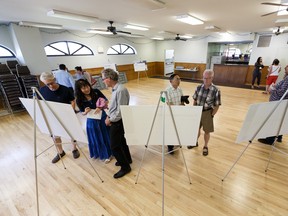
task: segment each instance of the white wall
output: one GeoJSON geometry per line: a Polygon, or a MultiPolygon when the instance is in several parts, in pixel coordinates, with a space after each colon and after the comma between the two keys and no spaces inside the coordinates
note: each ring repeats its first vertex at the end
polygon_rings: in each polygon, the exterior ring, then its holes
{"type": "Polygon", "coordinates": [[[288,33],[284,33],[286,34],[281,34],[277,36],[273,35],[271,39],[270,46],[266,48],[267,47],[257,47],[258,42],[259,38],[259,34],[256,38],[253,44],[253,48],[252,54],[253,54],[250,59],[250,63],[249,64],[253,65],[257,60],[257,58],[261,56],[263,59],[263,64],[266,66],[271,65],[274,59],[278,58],[283,69],[281,70],[284,71],[284,66],[288,65],[288,43],[287,45],[288,37],[288,33]]]}
{"type": "Polygon", "coordinates": [[[49,64],[53,68],[58,68],[59,63],[63,63],[69,68],[74,69],[75,66],[80,65],[84,68],[88,68],[101,67],[105,64],[109,63],[115,63],[119,65],[126,64],[131,64],[135,61],[144,60],[151,61],[155,61],[155,42],[149,39],[129,38],[125,38],[117,35],[115,36],[107,36],[77,32],[73,32],[73,34],[67,31],[58,31],[46,30],[41,32],[43,43],[43,47],[53,42],[60,41],[73,41],[81,43],[87,46],[94,52],[94,56],[72,57],[48,57],[49,64]],[[107,55],[107,49],[114,45],[119,43],[123,43],[128,44],[135,48],[137,52],[137,55],[127,55],[123,56],[115,55],[107,55]],[[97,51],[99,46],[104,49],[104,54],[99,54],[97,51]]]}
{"type": "MultiPolygon", "coordinates": [[[[249,64],[253,65],[258,57],[262,55],[265,65],[270,65],[274,58],[278,58],[283,68],[288,64],[288,58],[286,57],[288,52],[287,37],[288,33],[282,34],[277,36],[273,35],[269,47],[261,48],[257,47],[259,35],[250,34],[238,35],[228,34],[223,36],[216,34],[206,37],[184,41],[153,41],[149,39],[126,38],[118,36],[107,37],[99,35],[93,35],[85,33],[62,31],[43,30],[39,31],[38,29],[13,26],[12,31],[6,26],[0,26],[0,44],[6,46],[16,53],[18,59],[22,58],[29,67],[33,69],[34,74],[38,74],[43,71],[58,68],[58,64],[63,63],[69,68],[73,70],[76,65],[80,65],[84,68],[88,68],[101,67],[109,62],[119,64],[130,64],[137,60],[158,61],[164,61],[164,53],[165,49],[175,49],[175,62],[206,63],[207,59],[208,42],[236,42],[254,40],[253,47],[253,51],[251,55],[249,64]],[[78,57],[74,56],[70,57],[51,57],[47,58],[44,53],[44,46],[50,43],[64,40],[68,41],[70,40],[85,44],[92,49],[95,55],[91,56],[78,57]],[[118,43],[126,43],[134,47],[137,51],[137,56],[107,56],[106,53],[109,47],[118,43]],[[98,47],[103,47],[105,53],[100,55],[97,51],[98,47]],[[16,50],[18,46],[19,52],[16,50]]],[[[1,58],[0,62],[5,62],[1,58]]]]}
{"type": "Polygon", "coordinates": [[[46,55],[43,48],[40,33],[38,28],[25,27],[21,27],[15,24],[10,24],[9,28],[11,33],[10,36],[13,41],[16,53],[17,58],[20,64],[28,66],[30,70],[31,74],[40,74],[46,71],[50,71],[51,69],[48,64],[46,55]]]}

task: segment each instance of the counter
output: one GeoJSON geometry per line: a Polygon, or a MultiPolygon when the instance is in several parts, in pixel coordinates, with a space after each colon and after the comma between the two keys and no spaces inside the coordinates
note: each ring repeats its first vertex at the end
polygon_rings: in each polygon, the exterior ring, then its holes
{"type": "Polygon", "coordinates": [[[214,69],[214,82],[217,83],[226,83],[235,84],[244,85],[246,81],[246,78],[248,70],[248,65],[244,65],[224,64],[214,64],[213,71],[214,69]]]}

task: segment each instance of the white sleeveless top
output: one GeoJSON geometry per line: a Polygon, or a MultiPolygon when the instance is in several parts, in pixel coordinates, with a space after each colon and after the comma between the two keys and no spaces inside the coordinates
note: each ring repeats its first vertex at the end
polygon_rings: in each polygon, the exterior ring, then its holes
{"type": "Polygon", "coordinates": [[[271,72],[270,76],[278,76],[281,69],[281,66],[279,65],[271,65],[269,68],[271,72]]]}

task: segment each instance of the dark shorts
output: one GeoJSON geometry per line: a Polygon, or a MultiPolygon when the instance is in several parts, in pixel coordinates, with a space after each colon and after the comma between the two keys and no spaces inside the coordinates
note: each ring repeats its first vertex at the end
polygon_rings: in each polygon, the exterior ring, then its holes
{"type": "Polygon", "coordinates": [[[213,109],[209,109],[211,110],[203,111],[202,112],[202,113],[200,124],[200,128],[204,127],[203,128],[203,131],[206,133],[214,132],[214,127],[212,113],[213,109]]]}

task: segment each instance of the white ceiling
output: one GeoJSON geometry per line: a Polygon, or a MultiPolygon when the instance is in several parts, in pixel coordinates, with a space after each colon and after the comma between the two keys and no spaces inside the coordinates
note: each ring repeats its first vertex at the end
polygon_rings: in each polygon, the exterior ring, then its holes
{"type": "MultiPolygon", "coordinates": [[[[223,31],[227,31],[231,33],[239,34],[256,32],[261,33],[271,32],[271,30],[280,24],[275,24],[276,19],[288,19],[288,15],[282,16],[277,16],[277,14],[261,17],[261,15],[278,10],[278,6],[261,5],[262,2],[281,3],[281,0],[197,0],[162,0],[165,4],[165,8],[154,11],[150,9],[158,5],[151,0],[55,0],[1,0],[0,9],[0,23],[6,23],[24,21],[37,22],[63,25],[65,29],[85,31],[89,28],[101,28],[106,29],[109,24],[108,20],[115,21],[114,25],[118,30],[127,31],[137,34],[141,34],[150,38],[156,36],[173,37],[178,33],[181,35],[188,34],[196,36],[205,36],[212,33],[204,28],[207,26],[217,26],[223,31]],[[57,18],[47,17],[47,12],[52,9],[59,10],[79,14],[98,17],[101,21],[93,23],[88,23],[57,18]],[[203,25],[194,26],[182,23],[176,20],[175,17],[183,14],[190,14],[204,21],[203,25]],[[124,24],[135,24],[150,28],[150,30],[145,32],[126,29],[122,28],[124,24]],[[163,31],[173,33],[171,34],[160,33],[163,31]]],[[[288,26],[288,22],[280,25],[288,26]]]]}

